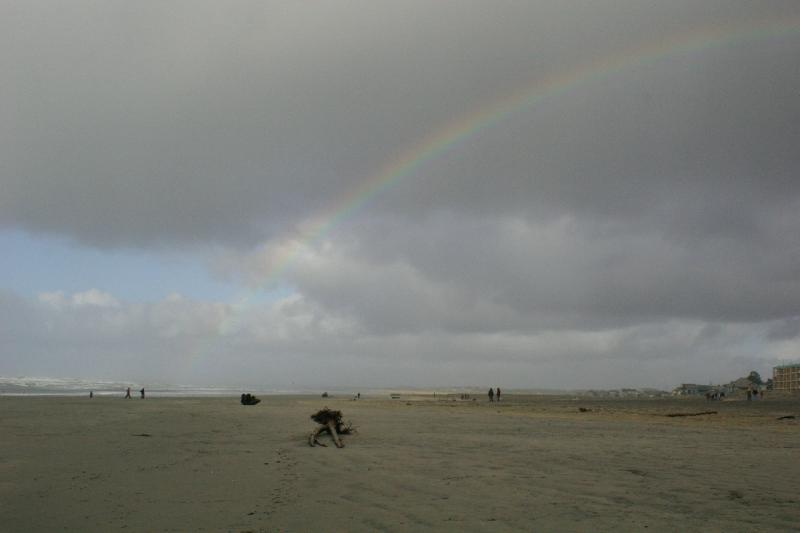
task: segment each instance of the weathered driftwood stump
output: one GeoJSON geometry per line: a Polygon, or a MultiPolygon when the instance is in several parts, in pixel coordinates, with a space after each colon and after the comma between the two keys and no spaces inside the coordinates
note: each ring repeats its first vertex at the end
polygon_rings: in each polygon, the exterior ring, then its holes
{"type": "Polygon", "coordinates": [[[341,411],[336,410],[331,410],[326,407],[312,415],[311,419],[321,425],[309,435],[309,446],[319,445],[325,447],[326,445],[318,441],[319,435],[326,432],[330,434],[335,444],[339,448],[345,447],[339,435],[354,433],[354,429],[351,423],[343,424],[341,411]]]}
{"type": "Polygon", "coordinates": [[[243,393],[241,396],[241,404],[244,405],[254,405],[258,404],[261,400],[254,396],[249,393],[243,393]]]}

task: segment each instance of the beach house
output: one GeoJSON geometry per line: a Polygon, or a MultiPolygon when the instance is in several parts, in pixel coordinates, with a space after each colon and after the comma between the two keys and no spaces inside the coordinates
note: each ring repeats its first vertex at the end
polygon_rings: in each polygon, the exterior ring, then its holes
{"type": "Polygon", "coordinates": [[[687,396],[704,395],[709,392],[716,388],[712,385],[706,385],[685,383],[678,387],[672,390],[672,394],[676,396],[687,396]]]}

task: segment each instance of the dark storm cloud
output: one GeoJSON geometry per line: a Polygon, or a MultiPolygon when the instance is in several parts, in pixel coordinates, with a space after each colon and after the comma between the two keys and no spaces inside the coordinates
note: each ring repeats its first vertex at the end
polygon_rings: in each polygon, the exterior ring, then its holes
{"type": "MultiPolygon", "coordinates": [[[[630,231],[625,224],[590,224],[570,218],[534,225],[521,218],[464,217],[451,215],[426,218],[414,226],[373,218],[369,229],[359,226],[349,238],[342,227],[332,245],[306,250],[284,276],[299,290],[333,313],[343,313],[358,320],[371,334],[418,333],[429,331],[505,333],[575,329],[598,330],[678,318],[714,322],[761,322],[794,315],[800,294],[795,272],[795,251],[776,248],[763,255],[745,241],[729,239],[677,242],[656,231],[630,231]]],[[[228,270],[246,269],[245,282],[257,287],[275,262],[286,254],[278,247],[232,263],[228,270]]],[[[780,242],[791,242],[795,237],[788,233],[780,242]]]]}
{"type": "MultiPolygon", "coordinates": [[[[249,243],[278,234],[327,207],[419,139],[503,95],[572,68],[696,28],[725,23],[756,24],[760,17],[790,13],[784,3],[753,7],[748,4],[651,6],[635,2],[499,4],[469,3],[367,3],[347,9],[338,4],[217,3],[131,4],[90,2],[64,6],[10,3],[3,6],[2,59],[2,225],[65,235],[99,246],[146,246],[159,243],[249,243]]],[[[572,89],[475,136],[410,177],[371,207],[409,214],[440,210],[521,212],[533,217],[568,212],[584,217],[657,216],[655,222],[712,226],[721,211],[738,211],[720,230],[747,225],[751,210],[779,208],[795,198],[798,130],[796,34],[777,39],[750,40],[667,58],[572,89]]]]}
{"type": "Polygon", "coordinates": [[[773,341],[790,340],[800,337],[800,316],[792,316],[772,325],[768,332],[768,338],[773,341]]]}

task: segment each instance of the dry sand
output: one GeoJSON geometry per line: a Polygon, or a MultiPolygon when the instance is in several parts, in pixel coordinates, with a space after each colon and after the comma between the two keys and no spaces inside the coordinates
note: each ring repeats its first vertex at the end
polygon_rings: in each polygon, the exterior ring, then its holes
{"type": "Polygon", "coordinates": [[[120,398],[0,397],[0,530],[5,531],[406,531],[425,530],[468,531],[772,531],[800,529],[800,420],[776,420],[777,416],[800,413],[800,403],[787,400],[707,402],[700,400],[596,400],[555,397],[506,397],[503,403],[448,401],[433,398],[361,399],[264,396],[259,406],[240,406],[237,398],[164,398],[124,400],[120,398]],[[360,429],[357,435],[345,437],[345,449],[308,447],[309,414],[326,405],[342,411],[360,429]],[[669,419],[666,413],[710,410],[719,414],[669,419]]]}

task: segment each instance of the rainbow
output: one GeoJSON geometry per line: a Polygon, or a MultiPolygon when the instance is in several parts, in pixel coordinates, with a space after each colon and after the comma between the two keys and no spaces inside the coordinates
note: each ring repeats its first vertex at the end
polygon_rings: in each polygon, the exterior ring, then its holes
{"type": "Polygon", "coordinates": [[[334,227],[360,209],[373,198],[426,163],[438,157],[465,139],[497,124],[513,114],[526,111],[548,98],[635,67],[645,65],[675,55],[690,53],[743,41],[777,38],[800,30],[800,17],[750,21],[746,24],[728,24],[705,27],[672,36],[564,70],[543,79],[535,79],[511,92],[493,100],[486,105],[449,123],[410,147],[356,187],[346,192],[327,210],[320,214],[298,231],[283,254],[273,261],[273,266],[253,289],[233,306],[234,311],[222,328],[222,332],[230,331],[231,322],[257,293],[279,281],[295,262],[305,248],[321,241],[334,227]]]}

